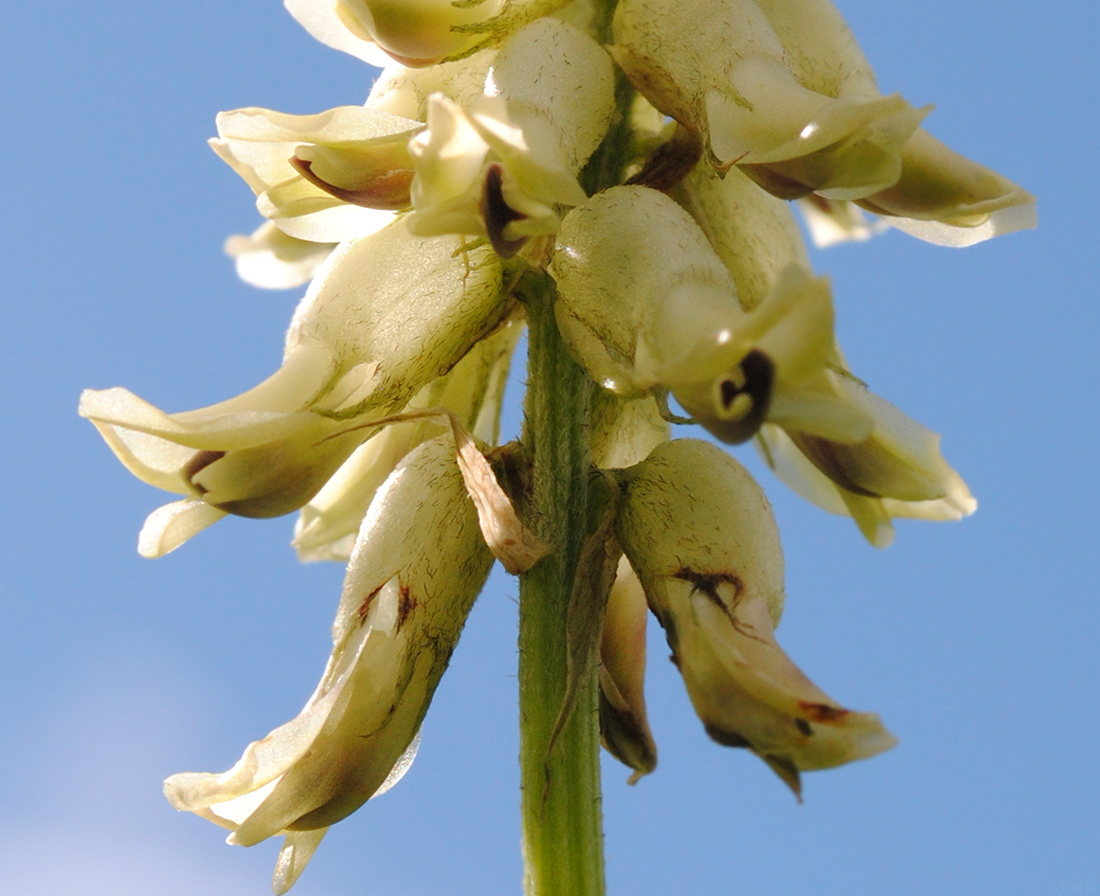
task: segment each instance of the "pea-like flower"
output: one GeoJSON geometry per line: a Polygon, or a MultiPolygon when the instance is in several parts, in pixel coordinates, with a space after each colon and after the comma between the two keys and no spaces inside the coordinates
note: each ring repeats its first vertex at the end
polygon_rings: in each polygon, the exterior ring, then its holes
{"type": "Polygon", "coordinates": [[[377,431],[369,422],[401,410],[421,388],[447,372],[506,316],[499,264],[489,249],[472,250],[462,257],[453,238],[415,238],[399,220],[370,237],[340,245],[314,280],[291,322],[282,368],[262,384],[230,401],[182,414],[167,415],[122,388],[83,394],[79,412],[93,421],[121,461],[144,482],[188,497],[153,513],[139,538],[139,551],[148,557],[166,553],[227,513],[257,517],[277,516],[299,508],[311,499],[361,442],[377,431]],[[415,280],[405,276],[410,269],[418,271],[415,280]]]}
{"type": "Polygon", "coordinates": [[[620,395],[667,389],[700,421],[729,442],[751,439],[765,419],[800,425],[812,431],[862,437],[869,427],[864,416],[815,387],[832,346],[832,307],[827,285],[799,267],[790,265],[752,311],[743,309],[733,277],[692,218],[667,196],[643,187],[617,187],[599,194],[567,216],[558,237],[552,266],[561,296],[555,310],[564,339],[595,380],[620,395]]]}
{"type": "Polygon", "coordinates": [[[832,767],[878,754],[897,743],[874,714],[844,709],[813,684],[784,653],[773,636],[785,602],[783,557],[777,528],[765,495],[741,464],[715,446],[695,440],[681,439],[659,445],[646,460],[619,473],[623,497],[615,525],[616,534],[643,587],[648,604],[664,628],[693,705],[709,735],[723,745],[746,748],[762,758],[796,794],[800,794],[800,772],[832,767]]]}
{"type": "Polygon", "coordinates": [[[489,444],[497,443],[504,390],[515,346],[522,329],[519,321],[509,320],[496,332],[477,343],[453,370],[424,388],[397,416],[411,418],[404,422],[394,422],[359,447],[302,510],[296,525],[293,543],[302,561],[325,560],[347,561],[359,526],[378,488],[405,456],[416,446],[446,430],[443,419],[418,417],[416,413],[432,407],[449,410],[473,436],[489,444]]]}
{"type": "Polygon", "coordinates": [[[613,80],[611,63],[605,51],[583,32],[553,19],[540,19],[505,41],[487,76],[484,94],[465,107],[439,94],[428,98],[427,127],[409,143],[417,171],[411,189],[414,211],[407,221],[413,232],[425,234],[458,233],[488,238],[501,257],[512,257],[530,237],[552,235],[559,226],[558,208],[579,205],[586,197],[575,176],[604,135],[613,113],[613,80]],[[540,77],[530,78],[530,59],[540,59],[540,77]]]}
{"type": "Polygon", "coordinates": [[[792,67],[783,41],[759,5],[751,0],[724,0],[718,6],[708,0],[622,0],[615,13],[615,56],[637,89],[659,109],[699,136],[718,164],[739,165],[771,192],[788,199],[819,190],[843,199],[867,195],[896,182],[900,173],[900,151],[926,112],[914,109],[899,96],[884,97],[873,89],[873,76],[864,71],[865,60],[840,43],[830,49],[847,51],[833,61],[834,70],[851,73],[861,87],[843,93],[812,78],[800,78],[792,67]]]}
{"type": "Polygon", "coordinates": [[[483,540],[475,507],[469,498],[449,435],[424,443],[412,451],[379,489],[358,532],[333,630],[333,652],[320,683],[299,716],[249,746],[239,762],[225,773],[179,773],[165,781],[165,794],[176,809],[192,811],[232,831],[228,842],[247,847],[279,833],[287,837],[275,872],[274,891],[283,894],[301,873],[328,826],[347,816],[399,779],[413,759],[419,728],[472,605],[494,560],[483,540]]]}
{"type": "Polygon", "coordinates": [[[372,0],[335,0],[326,4],[313,0],[285,0],[288,11],[318,40],[381,68],[390,59],[412,67],[429,66],[461,55],[484,41],[484,35],[468,27],[486,23],[496,17],[505,5],[504,0],[372,0]]]}
{"type": "Polygon", "coordinates": [[[407,207],[413,165],[407,149],[408,139],[424,125],[369,107],[344,106],[314,115],[289,115],[261,108],[248,108],[220,113],[217,119],[219,138],[210,141],[212,148],[246,181],[257,197],[258,211],[291,237],[314,242],[335,242],[361,237],[378,230],[392,219],[392,211],[407,207]]]}
{"type": "Polygon", "coordinates": [[[719,166],[737,165],[765,189],[786,200],[817,193],[829,200],[852,201],[887,218],[888,223],[927,241],[963,247],[1004,233],[1035,226],[1034,197],[997,173],[952,151],[919,127],[930,108],[914,109],[898,95],[883,96],[876,84],[874,73],[832,0],[725,0],[716,6],[706,0],[624,0],[616,10],[614,54],[640,93],[699,137],[719,166]]]}

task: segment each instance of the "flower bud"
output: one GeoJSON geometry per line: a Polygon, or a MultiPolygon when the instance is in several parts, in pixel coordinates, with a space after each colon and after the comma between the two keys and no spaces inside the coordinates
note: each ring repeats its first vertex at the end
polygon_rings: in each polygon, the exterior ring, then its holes
{"type": "Polygon", "coordinates": [[[84,392],[79,413],[92,420],[122,462],[143,481],[191,497],[191,501],[151,517],[141,542],[152,556],[177,548],[181,542],[166,536],[164,526],[188,537],[198,529],[180,520],[179,513],[208,525],[218,517],[208,509],[262,518],[287,513],[305,504],[371,431],[370,422],[400,409],[425,385],[450,370],[478,340],[496,327],[504,314],[499,265],[488,250],[472,250],[461,258],[453,239],[422,239],[412,236],[399,221],[372,236],[340,245],[318,274],[291,321],[283,367],[262,384],[230,401],[182,414],[166,415],[122,389],[84,392]]]}
{"type": "Polygon", "coordinates": [[[800,772],[828,768],[881,753],[896,742],[874,714],[845,710],[816,687],[783,652],[772,634],[784,603],[783,562],[778,533],[767,499],[745,469],[720,449],[700,441],[681,439],[660,445],[645,461],[620,473],[623,497],[616,523],[616,534],[645,591],[647,602],[662,624],[693,705],[710,736],[724,745],[748,748],[763,759],[798,795],[800,791],[800,772]]]}
{"type": "MultiPolygon", "coordinates": [[[[279,833],[319,832],[350,814],[400,776],[411,761],[409,753],[440,678],[447,665],[469,611],[489,571],[493,558],[482,540],[476,512],[456,463],[451,438],[443,437],[416,447],[380,489],[360,530],[333,630],[334,650],[318,688],[297,717],[248,747],[235,767],[222,774],[184,772],[165,781],[165,795],[176,809],[192,811],[230,830],[229,843],[250,846],[279,833]]],[[[283,857],[279,864],[300,873],[309,856],[298,856],[296,862],[283,857]]],[[[277,879],[277,891],[285,890],[293,880],[277,879]]]]}

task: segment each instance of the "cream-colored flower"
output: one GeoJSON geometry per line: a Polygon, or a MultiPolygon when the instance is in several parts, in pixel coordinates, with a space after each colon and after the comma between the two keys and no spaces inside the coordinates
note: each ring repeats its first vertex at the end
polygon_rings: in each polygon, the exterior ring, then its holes
{"type": "Polygon", "coordinates": [[[749,474],[732,457],[709,443],[685,439],[660,444],[644,462],[620,472],[623,499],[616,522],[617,536],[644,589],[650,607],[661,622],[694,707],[709,735],[723,745],[748,748],[762,759],[799,795],[800,772],[828,768],[881,753],[896,743],[875,714],[847,711],[814,685],[783,652],[773,637],[785,600],[783,559],[778,532],[767,499],[749,474]]]}
{"type": "Polygon", "coordinates": [[[463,106],[440,95],[428,98],[427,128],[409,143],[417,171],[411,188],[414,211],[407,220],[411,229],[422,234],[457,233],[488,238],[502,258],[514,255],[529,237],[554,234],[559,224],[558,207],[576,205],[586,198],[575,176],[599,143],[611,119],[613,108],[613,77],[609,57],[589,36],[559,21],[544,18],[526,27],[504,42],[486,78],[484,95],[463,106]],[[540,77],[532,80],[530,66],[533,59],[539,60],[540,77]]]}
{"type": "Polygon", "coordinates": [[[315,242],[335,242],[362,237],[379,229],[392,219],[392,210],[407,207],[412,172],[407,147],[409,138],[424,125],[368,107],[342,106],[314,115],[291,115],[253,107],[218,114],[219,137],[210,141],[212,148],[245,180],[256,195],[258,209],[290,237],[315,242]]]}
{"type": "MultiPolygon", "coordinates": [[[[864,88],[841,92],[812,78],[798,76],[781,38],[759,5],[751,0],[725,0],[717,6],[709,0],[623,0],[616,9],[614,55],[636,88],[659,109],[698,135],[719,164],[739,165],[770,192],[787,199],[817,191],[839,198],[863,197],[894,183],[900,175],[900,151],[927,111],[914,109],[898,95],[884,97],[873,89],[873,76],[861,72],[866,61],[849,53],[832,60],[835,71],[858,70],[861,76],[852,79],[864,88]]],[[[839,51],[843,45],[834,41],[832,49],[839,51]]]]}
{"type": "MultiPolygon", "coordinates": [[[[871,392],[848,373],[845,360],[832,340],[831,329],[821,332],[821,362],[801,384],[800,391],[775,390],[760,445],[777,445],[772,463],[782,479],[800,493],[831,510],[852,515],[871,542],[884,547],[893,536],[889,516],[918,516],[928,519],[960,519],[976,507],[960,477],[946,464],[939,452],[938,437],[871,392]],[[803,458],[805,465],[787,460],[792,453],[803,458]]],[[[746,310],[755,308],[774,292],[782,295],[791,271],[808,266],[805,248],[788,205],[755,188],[745,176],[731,170],[721,179],[698,169],[682,183],[674,194],[696,219],[738,284],[738,296],[746,310]]],[[[723,392],[733,392],[740,382],[720,378],[708,385],[674,392],[684,407],[720,439],[737,442],[744,429],[723,423],[723,392]]],[[[752,376],[745,376],[745,386],[751,386],[752,376]]]]}
{"type": "Polygon", "coordinates": [[[327,828],[397,781],[411,763],[419,728],[472,605],[485,580],[493,559],[481,536],[477,514],[455,461],[453,441],[446,436],[422,444],[409,454],[378,491],[361,528],[349,566],[333,631],[333,652],[318,688],[297,717],[249,746],[239,762],[225,773],[187,773],[174,775],[165,782],[165,794],[176,809],[192,811],[232,831],[229,843],[248,846],[282,833],[287,839],[275,873],[274,890],[283,894],[295,881],[327,828]]]}
{"type": "Polygon", "coordinates": [[[459,254],[455,238],[417,238],[397,221],[372,236],[340,245],[317,275],[290,324],[283,367],[264,383],[230,401],[182,414],[167,415],[121,388],[83,394],[79,412],[92,420],[122,462],[143,481],[188,498],[155,511],[143,530],[138,549],[148,557],[166,553],[228,512],[246,516],[275,516],[297,509],[310,500],[360,443],[374,433],[369,422],[400,410],[426,385],[447,372],[506,316],[499,263],[487,248],[459,254]]]}
{"type": "Polygon", "coordinates": [[[905,517],[937,521],[956,521],[974,512],[978,504],[959,475],[944,459],[939,449],[940,437],[912,419],[850,377],[830,372],[828,380],[833,393],[870,417],[874,425],[865,440],[842,442],[795,430],[766,426],[761,429],[758,444],[765,458],[777,475],[796,492],[827,510],[852,516],[867,540],[877,547],[887,547],[893,540],[892,518],[905,517]]]}
{"type": "MultiPolygon", "coordinates": [[[[406,454],[422,442],[447,430],[446,422],[438,418],[420,418],[391,424],[357,449],[302,510],[296,525],[293,544],[302,561],[328,560],[347,561],[359,526],[378,488],[406,454]]],[[[428,408],[447,408],[477,438],[491,445],[497,442],[502,401],[514,349],[523,326],[513,319],[496,332],[477,343],[451,371],[422,390],[401,413],[408,414],[428,408]]]]}
{"type": "Polygon", "coordinates": [[[604,747],[614,756],[635,771],[628,780],[631,785],[657,767],[657,749],[648,721],[644,697],[644,677],[646,665],[646,636],[648,613],[644,590],[624,554],[619,562],[614,583],[605,608],[600,647],[599,685],[600,691],[599,707],[601,738],[604,747]]]}
{"type": "Polygon", "coordinates": [[[565,342],[594,379],[608,389],[626,395],[655,390],[669,390],[698,420],[724,439],[733,442],[749,440],[765,419],[798,425],[816,432],[860,438],[869,430],[865,418],[817,386],[832,347],[832,306],[827,285],[796,265],[789,265],[750,311],[743,309],[731,274],[692,217],[665,195],[643,187],[616,187],[599,194],[567,215],[558,237],[552,266],[560,294],[555,313],[565,342]]]}

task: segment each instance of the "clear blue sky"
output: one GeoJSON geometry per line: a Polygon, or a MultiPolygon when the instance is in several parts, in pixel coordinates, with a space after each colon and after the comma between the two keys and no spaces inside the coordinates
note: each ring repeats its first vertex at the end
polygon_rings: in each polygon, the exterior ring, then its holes
{"type": "MultiPolygon", "coordinates": [[[[1100,891],[1096,688],[1100,681],[1100,589],[1097,585],[1097,342],[1098,11],[1094,4],[926,0],[922,3],[840,2],[886,88],[937,107],[925,124],[938,136],[1037,194],[1041,228],[961,251],[928,246],[897,233],[814,256],[817,270],[832,275],[841,340],[855,368],[881,393],[944,436],[944,452],[980,500],[979,513],[961,524],[899,524],[896,544],[883,553],[864,545],[851,524],[802,503],[761,472],[779,519],[788,561],[788,606],[778,638],[823,689],[851,707],[878,711],[902,744],[876,760],[806,777],[801,807],[759,760],[706,739],[655,627],[647,692],[661,766],[632,789],[619,765],[605,764],[605,820],[610,894],[1053,894],[1100,891]]],[[[138,558],[136,532],[162,496],[128,476],[75,408],[80,388],[124,385],[169,411],[198,407],[245,390],[279,365],[282,334],[300,291],[264,293],[237,282],[221,242],[259,223],[247,188],[205,147],[217,111],[250,104],[303,113],[364,100],[371,74],[361,63],[316,44],[275,1],[206,0],[177,5],[120,0],[111,4],[11,4],[0,39],[0,106],[6,161],[0,366],[6,387],[2,471],[0,695],[0,892],[6,895],[243,896],[266,894],[278,844],[230,849],[214,826],[169,808],[160,781],[174,771],[228,769],[246,744],[297,713],[321,674],[342,576],[337,566],[299,566],[288,544],[293,520],[226,521],[161,561],[138,558]]],[[[421,756],[400,786],[332,830],[294,892],[298,896],[480,896],[520,892],[515,664],[516,582],[495,573],[475,609],[426,722],[421,756]]]]}

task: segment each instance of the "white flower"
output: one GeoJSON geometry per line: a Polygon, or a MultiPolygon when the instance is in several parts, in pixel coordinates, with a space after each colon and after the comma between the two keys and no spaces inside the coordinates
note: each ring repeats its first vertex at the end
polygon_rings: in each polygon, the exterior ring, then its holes
{"type": "MultiPolygon", "coordinates": [[[[691,216],[665,195],[643,187],[616,187],[599,194],[567,215],[557,239],[552,269],[560,290],[555,312],[564,340],[592,377],[606,388],[625,395],[654,390],[669,389],[698,420],[728,442],[750,439],[765,419],[795,423],[815,431],[859,437],[867,434],[866,420],[816,386],[832,347],[832,308],[827,285],[797,266],[787,266],[753,310],[745,311],[729,271],[691,216]]],[[[743,225],[751,231],[751,217],[743,225]]]]}
{"type": "Polygon", "coordinates": [[[274,890],[282,894],[292,885],[328,826],[342,819],[397,781],[412,761],[419,728],[472,605],[485,580],[493,559],[481,536],[477,514],[455,461],[453,441],[447,435],[414,448],[379,490],[362,525],[348,570],[333,630],[333,652],[317,690],[297,717],[249,746],[239,762],[224,774],[188,773],[174,775],[165,782],[165,794],[176,809],[192,811],[232,831],[229,843],[248,846],[280,833],[287,837],[276,871],[274,890]]]}
{"type": "Polygon", "coordinates": [[[785,483],[802,496],[830,512],[851,515],[868,541],[877,547],[886,547],[893,541],[892,517],[906,517],[937,521],[956,521],[976,511],[977,503],[960,476],[946,463],[939,449],[940,437],[910,418],[848,376],[830,373],[828,379],[834,394],[870,416],[874,425],[866,438],[856,441],[837,441],[791,429],[785,430],[766,425],[760,431],[758,444],[768,464],[785,483]]]}
{"type": "Polygon", "coordinates": [[[166,553],[227,512],[247,516],[274,516],[297,509],[310,500],[360,443],[374,433],[369,422],[400,410],[425,385],[447,372],[506,316],[499,264],[487,248],[456,256],[456,239],[413,237],[399,221],[371,236],[342,244],[318,273],[290,324],[283,367],[261,385],[229,401],[187,413],[167,415],[123,389],[84,392],[79,412],[93,421],[121,461],[143,481],[189,498],[155,511],[144,527],[138,548],[148,557],[166,553]]]}
{"type": "MultiPolygon", "coordinates": [[[[358,448],[317,494],[303,507],[295,529],[294,544],[302,561],[327,560],[347,561],[359,526],[379,486],[406,454],[422,442],[445,430],[447,425],[437,418],[393,423],[358,448]]],[[[518,321],[511,321],[495,333],[477,343],[453,370],[424,388],[403,410],[403,414],[427,408],[443,407],[453,412],[475,437],[490,444],[497,442],[501,406],[513,351],[522,328],[518,321]]]]}
{"type": "Polygon", "coordinates": [[[647,602],[661,623],[695,709],[710,736],[724,745],[748,748],[762,759],[799,795],[800,772],[828,768],[878,754],[897,743],[874,714],[846,710],[821,691],[792,663],[773,638],[785,599],[783,559],[776,525],[764,493],[739,463],[713,445],[684,438],[659,445],[645,461],[620,473],[623,500],[616,521],[616,534],[645,591],[647,602]]]}
{"type": "Polygon", "coordinates": [[[373,41],[392,58],[408,66],[429,66],[465,52],[484,39],[480,34],[461,31],[460,27],[484,23],[498,14],[504,5],[504,0],[381,0],[336,0],[337,14],[348,29],[365,41],[373,41]]]}
{"type": "Polygon", "coordinates": [[[290,237],[315,242],[336,242],[361,237],[378,230],[392,219],[391,210],[407,207],[412,170],[407,150],[408,138],[424,125],[368,107],[343,106],[314,115],[290,115],[260,108],[248,108],[220,113],[217,118],[219,138],[209,141],[213,149],[245,180],[256,195],[258,209],[290,237]]]}
{"type": "MultiPolygon", "coordinates": [[[[707,0],[623,0],[616,9],[614,55],[637,89],[659,109],[698,135],[717,161],[726,166],[737,164],[772,193],[790,199],[817,190],[842,199],[863,196],[896,182],[900,172],[899,152],[927,111],[914,109],[899,96],[885,97],[871,89],[842,92],[794,72],[784,43],[759,5],[751,0],[729,0],[717,6],[707,0]]],[[[835,70],[861,66],[858,60],[832,58],[835,70]]],[[[866,76],[855,79],[865,86],[866,76]]]]}
{"type": "Polygon", "coordinates": [[[501,256],[511,257],[529,237],[554,234],[559,224],[558,207],[582,203],[586,197],[575,176],[602,138],[613,113],[613,79],[608,55],[587,35],[557,20],[541,19],[505,41],[486,78],[484,95],[463,106],[439,94],[428,98],[427,128],[409,143],[417,168],[411,191],[414,213],[407,218],[411,229],[422,234],[455,233],[487,237],[501,256]],[[530,59],[540,60],[540,78],[530,78],[530,59]]]}

